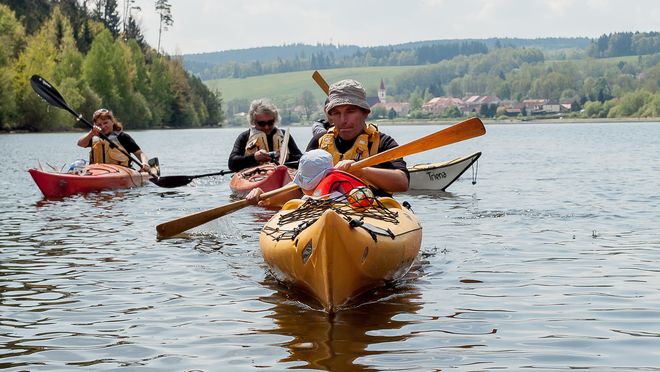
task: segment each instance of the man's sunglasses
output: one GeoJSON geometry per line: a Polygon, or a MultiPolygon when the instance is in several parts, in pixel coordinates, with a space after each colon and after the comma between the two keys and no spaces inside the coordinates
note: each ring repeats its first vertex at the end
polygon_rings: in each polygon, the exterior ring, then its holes
{"type": "Polygon", "coordinates": [[[273,126],[275,122],[275,120],[273,119],[265,121],[256,121],[256,125],[260,127],[271,126],[273,126]]]}

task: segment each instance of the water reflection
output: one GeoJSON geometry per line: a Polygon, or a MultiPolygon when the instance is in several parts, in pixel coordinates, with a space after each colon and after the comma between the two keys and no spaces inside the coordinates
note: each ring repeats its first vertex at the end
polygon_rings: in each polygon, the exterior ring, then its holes
{"type": "Polygon", "coordinates": [[[260,300],[273,305],[272,314],[265,316],[272,319],[277,328],[273,329],[260,330],[261,333],[289,336],[290,340],[280,345],[288,350],[289,355],[278,362],[296,365],[292,368],[308,368],[338,371],[372,371],[377,369],[358,361],[360,358],[392,352],[397,346],[383,347],[374,347],[374,345],[402,342],[413,336],[411,332],[403,330],[418,321],[409,316],[397,316],[414,314],[422,308],[421,295],[415,284],[407,281],[393,287],[383,287],[368,293],[355,300],[353,306],[331,315],[318,308],[312,308],[313,300],[302,293],[285,288],[269,276],[262,284],[275,290],[270,296],[260,298],[260,300]]]}

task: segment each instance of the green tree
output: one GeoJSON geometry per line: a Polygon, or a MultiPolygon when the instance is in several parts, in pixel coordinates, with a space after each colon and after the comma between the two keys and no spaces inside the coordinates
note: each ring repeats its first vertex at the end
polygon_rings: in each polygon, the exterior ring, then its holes
{"type": "Polygon", "coordinates": [[[391,119],[389,120],[396,118],[398,116],[396,110],[395,112],[394,108],[390,108],[390,109],[387,114],[388,119],[391,119]]]}
{"type": "Polygon", "coordinates": [[[421,109],[421,108],[425,102],[424,103],[423,98],[420,93],[419,88],[412,92],[409,99],[410,109],[412,111],[422,110],[421,109]]]}
{"type": "Polygon", "coordinates": [[[318,106],[316,101],[312,92],[308,90],[304,90],[301,95],[299,103],[302,108],[305,114],[305,119],[309,121],[312,113],[316,111],[318,106]]]}
{"type": "Polygon", "coordinates": [[[122,98],[119,91],[125,91],[122,86],[121,81],[125,79],[125,75],[121,77],[118,70],[124,63],[121,61],[122,51],[114,42],[111,33],[106,29],[97,35],[92,44],[89,52],[85,57],[83,64],[82,75],[84,79],[94,91],[98,94],[102,101],[102,105],[107,108],[112,110],[117,116],[123,119],[124,110],[122,106],[122,98]]]}
{"type": "Polygon", "coordinates": [[[373,106],[371,111],[369,114],[369,118],[373,120],[387,117],[387,111],[384,106],[380,105],[378,105],[374,107],[373,106]]]}
{"type": "MultiPolygon", "coordinates": [[[[19,56],[15,66],[14,87],[16,94],[17,110],[21,114],[17,121],[20,128],[37,131],[66,129],[72,127],[74,122],[65,110],[50,110],[26,83],[33,74],[38,74],[56,84],[60,83],[59,79],[66,80],[63,71],[70,67],[59,63],[64,60],[68,61],[74,58],[70,57],[74,52],[71,48],[75,45],[68,20],[64,18],[56,6],[51,16],[36,33],[28,37],[26,47],[19,56]]],[[[67,103],[73,107],[81,103],[77,87],[69,81],[60,89],[60,93],[67,98],[67,103]]]]}
{"type": "Polygon", "coordinates": [[[608,113],[608,117],[621,117],[640,116],[642,112],[642,108],[653,99],[653,95],[646,91],[639,90],[637,91],[628,93],[622,96],[616,106],[611,109],[608,113]]]}
{"type": "Polygon", "coordinates": [[[21,48],[25,42],[25,32],[23,27],[15,17],[14,13],[8,6],[0,4],[0,45],[3,45],[0,49],[0,129],[6,130],[13,129],[16,124],[17,109],[16,102],[16,92],[13,84],[15,72],[12,67],[18,56],[21,48]]]}
{"type": "Polygon", "coordinates": [[[172,102],[175,99],[176,93],[173,89],[172,79],[169,72],[168,64],[166,58],[155,54],[155,51],[150,50],[147,58],[153,62],[148,65],[149,83],[150,83],[148,100],[152,111],[152,119],[154,124],[159,127],[165,126],[172,121],[173,110],[172,102]]]}
{"type": "Polygon", "coordinates": [[[660,93],[655,93],[648,101],[639,111],[639,117],[660,117],[660,93]]]}
{"type": "Polygon", "coordinates": [[[462,113],[458,107],[454,105],[447,107],[443,112],[443,116],[447,118],[458,118],[462,116],[462,113]]]}

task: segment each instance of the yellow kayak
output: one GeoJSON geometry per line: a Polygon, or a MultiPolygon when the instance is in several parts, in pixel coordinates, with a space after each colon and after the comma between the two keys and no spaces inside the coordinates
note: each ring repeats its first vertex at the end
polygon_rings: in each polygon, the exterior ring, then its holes
{"type": "Polygon", "coordinates": [[[329,313],[336,312],[351,299],[368,290],[401,278],[408,272],[419,252],[422,238],[422,227],[412,212],[391,198],[375,198],[370,207],[356,209],[346,202],[336,203],[328,200],[310,199],[305,200],[295,199],[286,203],[281,210],[268,221],[260,235],[260,245],[264,259],[277,279],[307,292],[314,296],[329,313]]]}

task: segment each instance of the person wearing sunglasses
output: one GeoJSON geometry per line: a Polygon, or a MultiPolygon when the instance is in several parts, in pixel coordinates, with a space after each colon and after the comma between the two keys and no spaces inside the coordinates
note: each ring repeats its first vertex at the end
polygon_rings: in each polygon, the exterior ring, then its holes
{"type": "Polygon", "coordinates": [[[110,110],[104,109],[99,109],[94,112],[92,119],[93,126],[88,133],[79,138],[77,145],[84,148],[90,147],[90,163],[101,163],[121,165],[129,168],[131,160],[126,154],[132,153],[139,159],[142,164],[141,171],[146,172],[150,172],[151,168],[147,156],[136,143],[132,137],[123,131],[123,126],[117,119],[110,110]],[[101,138],[101,134],[102,134],[116,145],[112,147],[105,139],[101,138]]]}
{"type": "MultiPolygon", "coordinates": [[[[252,167],[278,159],[284,136],[283,131],[277,128],[280,118],[277,107],[267,99],[262,98],[252,101],[250,107],[248,114],[250,129],[241,133],[236,139],[232,150],[229,157],[228,164],[229,169],[235,172],[252,167]]],[[[291,136],[288,142],[288,151],[287,162],[293,162],[298,161],[302,153],[291,136]]]]}
{"type": "MultiPolygon", "coordinates": [[[[329,94],[324,109],[331,126],[326,132],[320,131],[314,134],[306,150],[321,149],[330,153],[333,157],[334,168],[341,171],[347,171],[351,164],[362,159],[398,146],[397,142],[391,137],[379,131],[377,126],[366,122],[370,109],[366,99],[366,92],[360,83],[354,80],[348,79],[333,83],[329,89],[329,94]]],[[[387,196],[395,192],[404,192],[408,190],[409,184],[409,174],[404,160],[400,158],[392,161],[354,171],[353,174],[367,183],[373,189],[377,196],[387,196]]]]}

